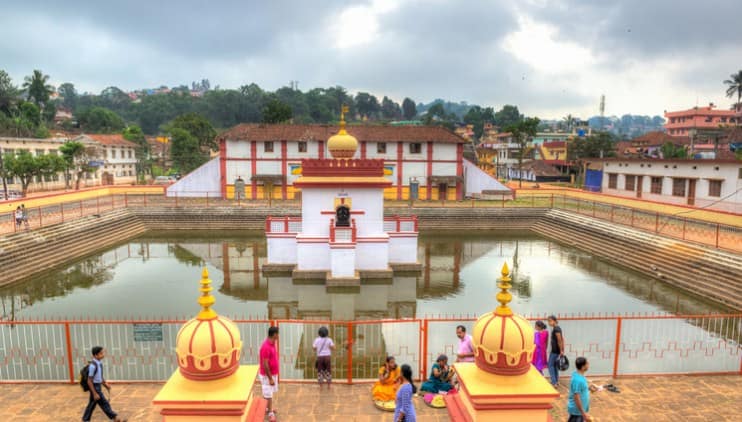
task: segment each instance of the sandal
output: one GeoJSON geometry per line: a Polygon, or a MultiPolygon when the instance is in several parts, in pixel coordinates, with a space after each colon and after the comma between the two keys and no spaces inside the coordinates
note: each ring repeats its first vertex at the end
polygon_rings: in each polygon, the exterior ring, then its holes
{"type": "Polygon", "coordinates": [[[613,385],[609,385],[605,387],[606,390],[610,392],[616,393],[620,393],[620,391],[618,388],[613,385]]]}

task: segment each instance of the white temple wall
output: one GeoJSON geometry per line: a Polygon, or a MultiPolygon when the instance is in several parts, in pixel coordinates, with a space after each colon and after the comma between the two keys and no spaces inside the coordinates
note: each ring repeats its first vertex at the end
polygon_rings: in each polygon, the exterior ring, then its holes
{"type": "Polygon", "coordinates": [[[301,241],[301,234],[297,238],[297,270],[330,270],[330,254],[329,245],[326,240],[321,243],[310,243],[301,241]]]}
{"type": "Polygon", "coordinates": [[[355,275],[356,257],[356,251],[354,247],[350,247],[346,244],[339,246],[330,246],[330,251],[331,277],[352,277],[355,275]]]}
{"type": "Polygon", "coordinates": [[[360,270],[385,270],[389,268],[388,264],[389,258],[389,246],[388,239],[384,241],[365,242],[362,238],[359,238],[356,245],[356,267],[360,270]]]}
{"type": "Polygon", "coordinates": [[[417,263],[417,235],[396,235],[392,233],[390,234],[389,253],[389,263],[417,263]]]}
{"type": "Polygon", "coordinates": [[[269,237],[267,239],[267,256],[268,254],[267,262],[271,264],[296,264],[297,260],[297,243],[295,237],[269,237]]]}

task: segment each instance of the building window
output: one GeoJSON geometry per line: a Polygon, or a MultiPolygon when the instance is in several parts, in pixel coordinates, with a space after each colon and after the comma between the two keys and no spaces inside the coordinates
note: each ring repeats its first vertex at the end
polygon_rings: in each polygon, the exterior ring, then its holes
{"type": "Polygon", "coordinates": [[[115,149],[111,149],[110,151],[111,155],[111,158],[114,159],[116,158],[116,151],[115,149]]]}
{"type": "Polygon", "coordinates": [[[43,149],[36,149],[36,157],[41,156],[45,154],[45,150],[43,149]]]}
{"type": "Polygon", "coordinates": [[[672,195],[675,196],[684,197],[685,193],[686,179],[682,178],[676,178],[674,179],[673,180],[673,188],[672,195]]]}
{"type": "Polygon", "coordinates": [[[722,180],[709,180],[709,191],[708,196],[713,197],[720,197],[721,195],[721,190],[722,180]]]}
{"type": "Polygon", "coordinates": [[[410,153],[413,154],[420,154],[421,152],[421,143],[410,143],[409,148],[410,153]]]}
{"type": "Polygon", "coordinates": [[[377,143],[377,153],[380,154],[386,154],[387,149],[386,146],[387,146],[386,143],[382,142],[378,142],[380,143],[377,143]]]}
{"type": "Polygon", "coordinates": [[[662,184],[663,178],[661,177],[652,177],[651,180],[651,193],[654,194],[662,194],[662,184]]]}
{"type": "Polygon", "coordinates": [[[612,173],[607,176],[609,176],[608,183],[608,188],[613,189],[617,189],[617,185],[618,175],[614,173],[612,173]]]}
{"type": "Polygon", "coordinates": [[[305,141],[299,141],[298,144],[298,152],[303,153],[307,152],[307,142],[305,141]]]}
{"type": "Polygon", "coordinates": [[[636,190],[635,189],[635,176],[633,175],[626,175],[625,178],[625,190],[632,191],[636,190]]]}
{"type": "Polygon", "coordinates": [[[267,141],[269,142],[264,142],[264,152],[269,153],[275,152],[274,151],[274,145],[272,141],[267,141]]]}
{"type": "Polygon", "coordinates": [[[131,160],[132,156],[132,150],[130,150],[132,149],[128,150],[128,158],[130,158],[131,160]]]}

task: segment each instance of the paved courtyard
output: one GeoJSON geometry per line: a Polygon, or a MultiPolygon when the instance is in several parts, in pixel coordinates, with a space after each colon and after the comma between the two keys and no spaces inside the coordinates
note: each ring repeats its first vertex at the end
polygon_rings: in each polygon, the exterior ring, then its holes
{"type": "MultiPolygon", "coordinates": [[[[619,379],[611,382],[620,388],[621,393],[600,392],[592,396],[591,413],[598,421],[651,421],[655,422],[736,421],[742,420],[742,376],[674,376],[670,377],[648,377],[619,379]]],[[[319,391],[314,384],[283,384],[276,405],[280,421],[392,421],[392,416],[374,408],[370,400],[370,385],[335,385],[331,391],[319,391]]],[[[0,419],[4,421],[79,421],[83,409],[87,401],[87,395],[76,385],[0,384],[0,419]]],[[[149,403],[160,388],[161,384],[114,384],[111,402],[114,409],[134,422],[150,422],[161,421],[161,417],[149,403]]],[[[448,420],[446,411],[429,408],[416,398],[418,420],[435,422],[448,420]]],[[[552,413],[555,421],[565,421],[566,391],[564,384],[560,389],[561,396],[552,413]]],[[[97,409],[93,421],[105,421],[101,412],[97,409]]],[[[594,379],[595,382],[606,383],[609,379],[594,379]]]]}

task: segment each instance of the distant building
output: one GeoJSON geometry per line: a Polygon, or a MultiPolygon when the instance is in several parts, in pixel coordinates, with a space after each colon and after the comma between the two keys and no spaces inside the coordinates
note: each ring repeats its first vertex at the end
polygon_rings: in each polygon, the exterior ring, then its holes
{"type": "MultiPolygon", "coordinates": [[[[9,154],[12,155],[25,151],[30,153],[35,156],[39,156],[47,154],[56,155],[61,155],[59,149],[68,139],[64,137],[59,137],[43,139],[29,138],[0,137],[0,153],[4,156],[9,154]]],[[[28,188],[28,192],[42,191],[46,190],[63,189],[65,186],[64,172],[45,177],[35,176],[28,188]]],[[[19,178],[9,177],[6,180],[8,190],[21,191],[21,183],[19,178]]]]}
{"type": "Polygon", "coordinates": [[[101,184],[105,185],[124,184],[136,183],[136,168],[137,160],[135,150],[138,145],[125,139],[121,134],[83,134],[72,140],[82,142],[93,142],[99,145],[101,149],[101,156],[99,157],[102,163],[98,170],[90,174],[91,178],[96,179],[100,178],[101,184]]]}
{"type": "Polygon", "coordinates": [[[658,131],[653,132],[649,132],[628,141],[621,141],[616,143],[616,152],[618,157],[623,158],[662,158],[661,153],[661,147],[665,144],[669,142],[678,147],[685,147],[689,146],[691,141],[689,137],[685,136],[672,136],[664,132],[658,131]]]}
{"type": "Polygon", "coordinates": [[[643,159],[628,159],[613,158],[600,160],[593,160],[595,164],[602,164],[603,175],[601,189],[603,193],[675,204],[703,207],[738,213],[742,213],[742,162],[733,160],[643,159]]]}
{"type": "Polygon", "coordinates": [[[733,126],[738,123],[742,123],[742,114],[733,110],[718,110],[713,103],[706,107],[695,107],[687,110],[670,112],[665,112],[666,122],[664,126],[668,134],[672,136],[691,136],[694,130],[713,129],[717,129],[724,126],[733,126]]]}
{"type": "Polygon", "coordinates": [[[520,180],[532,182],[570,182],[570,176],[563,173],[553,165],[548,164],[542,160],[530,160],[528,161],[524,161],[521,168],[516,164],[508,169],[508,178],[512,180],[520,180]]]}
{"type": "Polygon", "coordinates": [[[509,177],[509,169],[517,165],[520,148],[510,133],[492,133],[487,136],[487,141],[480,143],[477,149],[478,160],[482,169],[489,172],[499,179],[504,179],[509,177]]]}

